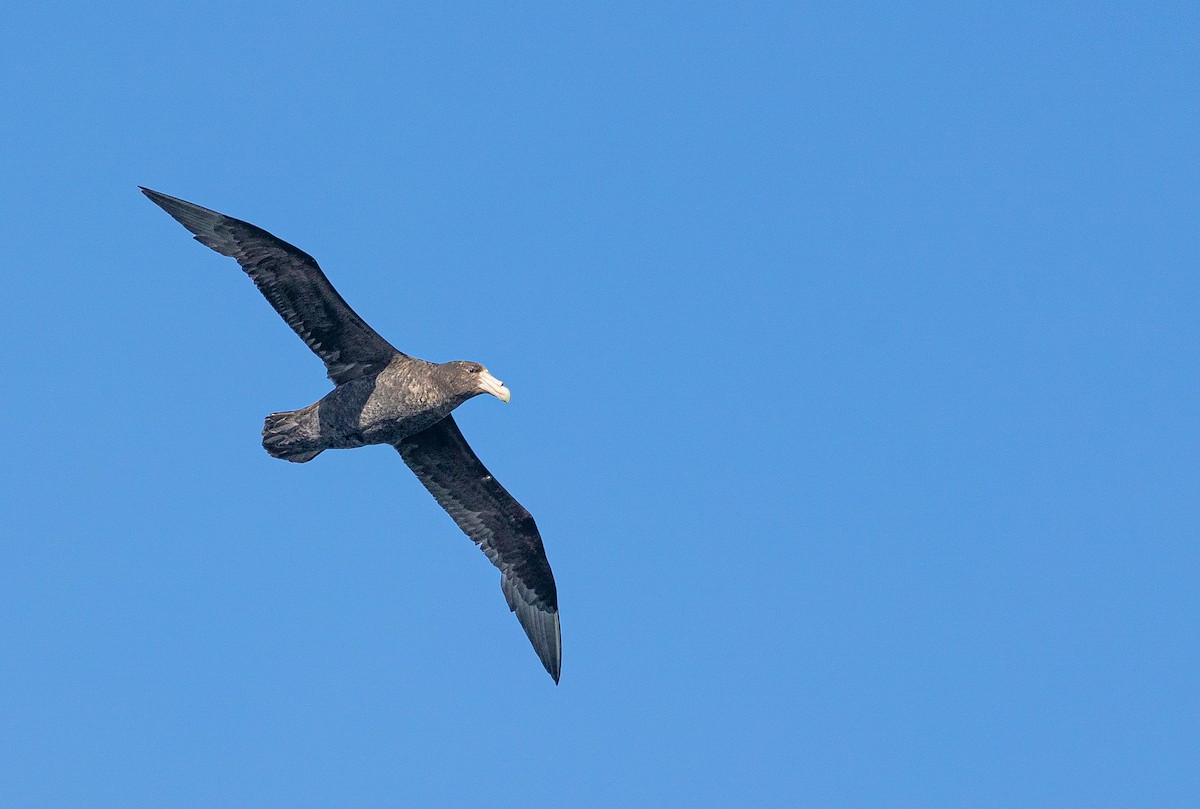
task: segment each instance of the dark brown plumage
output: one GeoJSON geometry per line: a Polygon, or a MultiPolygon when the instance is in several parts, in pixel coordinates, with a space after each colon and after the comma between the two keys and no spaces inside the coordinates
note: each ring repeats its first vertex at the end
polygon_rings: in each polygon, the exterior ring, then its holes
{"type": "Polygon", "coordinates": [[[467,399],[488,392],[508,402],[509,391],[479,364],[466,362],[431,363],[401,353],[374,331],[342,299],[311,256],[256,226],[142,187],[147,196],[213,250],[236,259],[274,308],[325,364],[335,389],[317,402],[298,410],[268,415],[264,426],[263,445],[272,456],[303,463],[328,449],[388,443],[396,447],[405,462],[459,526],[501,571],[502,591],[548,672],[558,683],[561,666],[561,639],[555,582],[533,517],[489,473],[463,437],[449,412],[467,399]]]}

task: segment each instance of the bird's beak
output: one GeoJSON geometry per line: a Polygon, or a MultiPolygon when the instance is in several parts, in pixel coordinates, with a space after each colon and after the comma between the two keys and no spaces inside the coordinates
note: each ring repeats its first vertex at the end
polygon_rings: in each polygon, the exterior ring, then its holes
{"type": "Polygon", "coordinates": [[[480,374],[479,389],[482,392],[488,393],[495,396],[503,402],[508,403],[511,397],[511,392],[504,385],[501,381],[497,379],[485,370],[480,374]]]}

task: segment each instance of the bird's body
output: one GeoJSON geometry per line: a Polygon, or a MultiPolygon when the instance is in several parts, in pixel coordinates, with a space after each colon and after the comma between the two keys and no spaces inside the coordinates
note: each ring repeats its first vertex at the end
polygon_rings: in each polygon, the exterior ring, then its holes
{"type": "Polygon", "coordinates": [[[471,376],[471,363],[437,364],[398,354],[384,369],[373,375],[360,377],[339,385],[315,403],[298,410],[272,414],[267,417],[263,432],[264,446],[272,456],[299,462],[307,461],[323,450],[351,448],[374,444],[395,444],[437,423],[468,398],[485,392],[471,376]]]}
{"type": "Polygon", "coordinates": [[[328,449],[352,448],[372,444],[391,444],[450,516],[501,571],[502,591],[548,671],[557,683],[561,666],[561,642],[556,586],[534,519],[492,476],[472,451],[449,413],[469,398],[487,392],[507,403],[510,391],[477,362],[431,363],[399,352],[365,323],[338,294],[311,256],[257,227],[185,201],[143,188],[143,192],[211,249],[235,258],[286,322],[324,362],[335,389],[306,408],[267,415],[263,431],[263,447],[273,456],[302,464],[328,449]]]}

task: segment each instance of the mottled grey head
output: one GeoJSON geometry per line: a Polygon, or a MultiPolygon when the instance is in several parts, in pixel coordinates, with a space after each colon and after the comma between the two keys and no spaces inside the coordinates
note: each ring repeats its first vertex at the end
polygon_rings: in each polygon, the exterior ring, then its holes
{"type": "Polygon", "coordinates": [[[439,366],[439,375],[445,384],[450,385],[455,392],[466,394],[468,397],[482,393],[487,393],[495,396],[503,402],[509,403],[511,394],[501,381],[492,376],[481,364],[467,361],[453,361],[439,366]]]}

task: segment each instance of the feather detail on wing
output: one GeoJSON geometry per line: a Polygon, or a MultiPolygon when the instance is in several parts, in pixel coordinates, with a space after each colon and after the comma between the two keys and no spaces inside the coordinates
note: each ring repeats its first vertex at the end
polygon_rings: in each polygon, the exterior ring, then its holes
{"type": "Polygon", "coordinates": [[[381,371],[399,352],[360,318],[338,293],[311,256],[256,226],[170,196],[142,188],[143,193],[194,234],[196,240],[218,252],[234,258],[284,320],[325,363],[329,377],[336,385],[381,371]]]}
{"type": "Polygon", "coordinates": [[[436,424],[400,442],[396,447],[404,460],[442,507],[502,572],[501,587],[510,608],[516,615],[544,666],[557,683],[561,668],[561,635],[555,582],[537,527],[531,515],[493,477],[471,449],[450,415],[436,424]]]}

